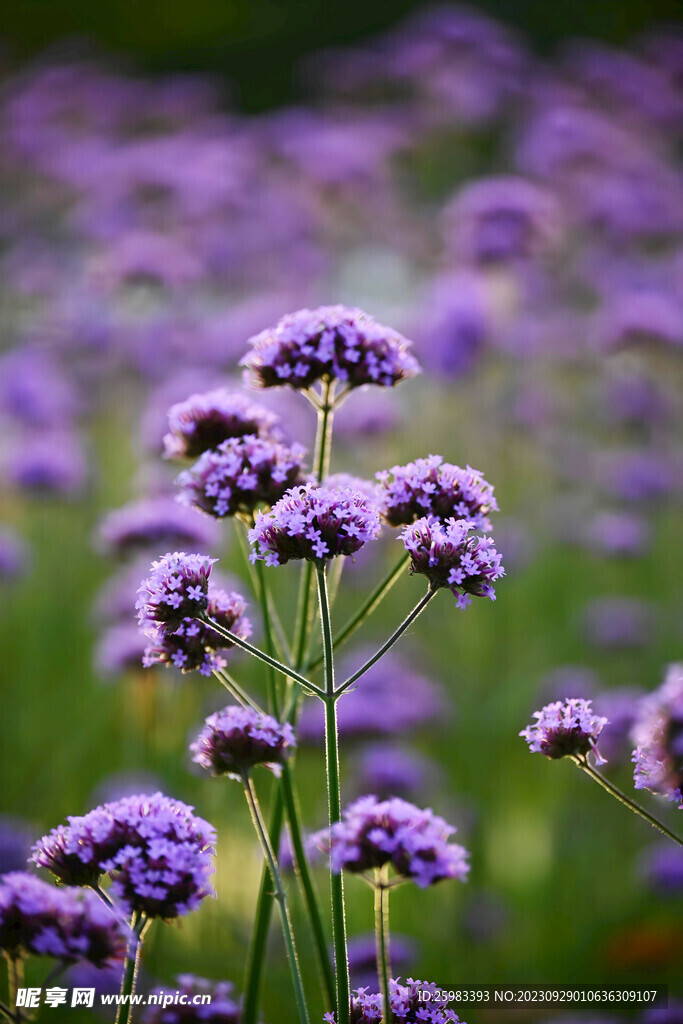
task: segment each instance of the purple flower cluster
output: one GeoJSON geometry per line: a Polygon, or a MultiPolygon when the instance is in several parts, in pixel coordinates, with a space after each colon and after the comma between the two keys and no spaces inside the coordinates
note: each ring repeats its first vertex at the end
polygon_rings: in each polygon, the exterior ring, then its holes
{"type": "Polygon", "coordinates": [[[227,774],[231,778],[240,778],[258,764],[262,764],[278,776],[283,764],[296,744],[293,729],[289,723],[281,724],[271,716],[259,713],[252,709],[236,706],[229,706],[208,717],[200,734],[190,747],[195,762],[215,776],[227,774]]]}
{"type": "Polygon", "coordinates": [[[470,521],[451,518],[442,523],[432,517],[424,517],[405,527],[401,534],[401,539],[411,558],[410,572],[426,576],[432,588],[446,587],[455,595],[457,608],[466,608],[471,602],[471,595],[496,599],[493,583],[505,574],[501,561],[501,556],[496,550],[491,539],[482,537],[473,532],[476,526],[470,521]]]}
{"type": "Polygon", "coordinates": [[[298,389],[306,389],[320,381],[343,381],[350,387],[374,384],[389,387],[420,372],[419,364],[408,351],[410,343],[396,331],[380,324],[362,310],[339,305],[319,308],[315,310],[303,309],[284,317],[274,326],[250,339],[251,350],[242,360],[249,381],[259,387],[289,386],[298,389]]]}
{"type": "Polygon", "coordinates": [[[346,870],[356,873],[370,872],[389,864],[400,878],[413,880],[421,889],[449,878],[464,880],[468,874],[467,851],[461,846],[447,841],[456,830],[429,809],[423,810],[399,798],[380,801],[374,796],[364,796],[346,808],[341,821],[332,825],[331,841],[326,829],[310,837],[310,843],[329,852],[332,872],[346,870]]]}
{"type": "Polygon", "coordinates": [[[225,440],[252,435],[271,438],[279,418],[267,409],[253,402],[244,394],[221,388],[206,393],[194,394],[184,401],[173,405],[168,412],[169,431],[163,438],[165,457],[173,459],[195,459],[207,450],[216,450],[225,440]]]}
{"type": "MultiPolygon", "coordinates": [[[[390,979],[389,984],[390,1007],[396,1020],[404,1024],[466,1024],[451,1009],[445,1008],[439,999],[437,985],[408,978],[403,985],[400,980],[390,979]],[[431,997],[425,999],[425,994],[431,997]]],[[[366,989],[360,988],[352,995],[351,1018],[352,1024],[384,1024],[382,997],[380,993],[372,994],[366,989]]],[[[326,1013],[323,1019],[327,1024],[335,1024],[336,1019],[334,1013],[326,1013]]]]}
{"type": "Polygon", "coordinates": [[[108,514],[99,524],[99,538],[106,554],[124,558],[135,552],[149,548],[160,550],[186,547],[195,548],[210,548],[218,542],[217,525],[189,508],[184,507],[172,498],[156,497],[129,504],[108,514]]]}
{"type": "Polygon", "coordinates": [[[88,961],[98,968],[108,965],[110,961],[123,959],[131,935],[117,914],[106,906],[95,893],[71,888],[57,888],[26,872],[17,871],[0,876],[0,948],[11,957],[33,954],[50,956],[66,962],[88,961]]]}
{"type": "Polygon", "coordinates": [[[180,500],[218,518],[240,514],[251,515],[259,506],[271,506],[290,488],[302,482],[302,467],[306,450],[296,443],[290,447],[276,441],[248,435],[223,441],[216,450],[206,450],[193,467],[182,472],[176,481],[180,489],[180,500]]]}
{"type": "Polygon", "coordinates": [[[608,720],[604,717],[595,715],[591,705],[591,701],[579,698],[573,698],[551,703],[534,713],[535,722],[519,733],[528,743],[531,752],[540,752],[552,759],[568,756],[585,755],[593,750],[598,764],[605,762],[596,749],[597,738],[608,720]]]}
{"type": "Polygon", "coordinates": [[[451,518],[470,520],[475,527],[486,532],[490,530],[489,512],[499,509],[491,486],[479,472],[468,465],[465,469],[443,461],[441,456],[431,455],[402,466],[396,466],[376,474],[381,486],[382,516],[391,527],[409,524],[422,517],[430,516],[441,521],[451,518]]]}
{"type": "Polygon", "coordinates": [[[188,805],[158,793],[149,796],[135,795],[99,806],[82,817],[68,817],[68,825],[55,828],[34,846],[32,859],[38,866],[49,869],[61,883],[79,885],[95,885],[105,871],[112,875],[111,893],[127,907],[155,917],[174,918],[196,908],[204,897],[212,893],[209,883],[215,834],[211,825],[195,815],[188,805]]]}
{"type": "Polygon", "coordinates": [[[193,1024],[198,1021],[208,1024],[241,1024],[241,1008],[233,996],[234,985],[230,982],[214,982],[191,974],[177,976],[171,989],[162,987],[152,990],[148,999],[154,997],[159,999],[159,1005],[149,1005],[142,1017],[143,1024],[193,1024]],[[185,998],[184,1002],[165,1007],[163,996],[177,992],[185,998]],[[195,998],[206,997],[208,1002],[200,1005],[195,998]]]}
{"type": "MultiPolygon", "coordinates": [[[[221,653],[234,645],[205,623],[189,617],[184,619],[172,634],[159,626],[146,626],[146,632],[152,642],[145,649],[141,663],[147,668],[160,664],[179,669],[183,674],[197,670],[203,675],[209,675],[217,668],[222,668],[226,663],[221,653]]],[[[244,639],[251,635],[251,623],[245,615],[246,603],[243,597],[235,592],[228,593],[222,590],[210,588],[208,594],[207,615],[225,629],[244,639]]]]}
{"type": "Polygon", "coordinates": [[[175,631],[186,618],[195,618],[207,612],[209,599],[208,594],[208,583],[212,565],[216,560],[200,554],[187,554],[183,551],[166,554],[152,563],[150,575],[140,585],[136,604],[139,626],[146,632],[160,625],[167,634],[175,631]]]}
{"type": "Polygon", "coordinates": [[[270,566],[283,565],[291,559],[306,559],[318,562],[340,555],[353,555],[367,542],[377,537],[381,529],[378,512],[372,500],[359,491],[351,488],[311,484],[292,489],[277,502],[269,512],[257,514],[254,528],[249,533],[249,539],[254,548],[251,560],[262,559],[270,566]]]}
{"type": "Polygon", "coordinates": [[[646,789],[663,796],[683,809],[683,664],[675,664],[670,667],[661,687],[641,702],[632,733],[636,746],[632,759],[634,763],[634,783],[636,789],[646,789]]]}

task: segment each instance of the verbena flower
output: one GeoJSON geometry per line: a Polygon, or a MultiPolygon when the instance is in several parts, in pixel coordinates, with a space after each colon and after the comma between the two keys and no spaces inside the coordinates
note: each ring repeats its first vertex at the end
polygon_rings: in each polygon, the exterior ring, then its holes
{"type": "MultiPolygon", "coordinates": [[[[404,984],[394,979],[389,979],[389,993],[390,1007],[396,1019],[403,1024],[465,1024],[452,1009],[446,1008],[438,997],[438,987],[434,984],[408,978],[404,984]],[[421,998],[420,993],[428,993],[432,999],[421,998]]],[[[366,989],[360,988],[352,995],[351,1010],[351,1024],[386,1024],[383,1015],[383,999],[380,993],[372,994],[366,989]]],[[[335,1024],[336,1019],[334,1013],[326,1013],[323,1019],[328,1024],[335,1024]]]]}
{"type": "Polygon", "coordinates": [[[232,778],[239,778],[257,764],[263,765],[279,775],[281,767],[296,744],[293,729],[289,723],[280,723],[271,716],[259,713],[252,709],[235,706],[229,706],[207,717],[202,731],[190,747],[194,761],[215,776],[226,774],[232,778]]]}
{"type": "Polygon", "coordinates": [[[125,557],[138,551],[151,548],[157,550],[185,548],[212,548],[218,541],[217,524],[191,509],[182,506],[174,498],[158,497],[135,502],[108,513],[100,523],[98,532],[101,545],[109,556],[125,557]]]}
{"type": "Polygon", "coordinates": [[[118,915],[106,906],[95,893],[69,888],[58,888],[43,881],[30,873],[17,871],[0,877],[0,948],[14,957],[26,954],[48,955],[67,962],[86,960],[98,967],[107,965],[110,961],[123,959],[131,934],[118,915]]]}
{"type": "Polygon", "coordinates": [[[466,469],[444,462],[441,456],[431,455],[402,466],[396,466],[376,474],[381,486],[382,516],[392,526],[404,525],[426,516],[430,516],[442,521],[452,518],[469,520],[479,529],[487,532],[491,529],[488,513],[499,509],[491,486],[479,472],[468,465],[466,469]]]}
{"type": "MultiPolygon", "coordinates": [[[[152,641],[145,649],[142,663],[146,668],[161,664],[178,669],[184,674],[197,670],[204,675],[210,675],[213,670],[224,666],[226,662],[221,653],[234,645],[214,630],[211,626],[192,618],[185,618],[172,634],[159,627],[147,630],[152,641]]],[[[240,593],[209,589],[207,614],[225,629],[244,639],[251,635],[251,623],[245,615],[246,602],[240,593]]]]}
{"type": "Polygon", "coordinates": [[[423,756],[392,743],[377,743],[366,747],[359,755],[359,781],[356,792],[372,792],[382,799],[398,796],[405,797],[413,796],[422,789],[431,765],[423,756]]]}
{"type": "Polygon", "coordinates": [[[166,554],[152,564],[150,574],[140,585],[136,605],[140,627],[145,631],[158,625],[162,627],[164,632],[172,633],[180,626],[185,618],[196,618],[208,610],[208,581],[212,566],[216,560],[200,554],[187,554],[183,551],[166,554]]]}
{"type": "Polygon", "coordinates": [[[113,677],[125,672],[140,670],[143,666],[143,659],[149,645],[149,638],[145,637],[134,622],[119,622],[106,629],[100,636],[95,650],[94,661],[96,670],[104,677],[113,677]]]}
{"type": "Polygon", "coordinates": [[[471,595],[496,599],[493,583],[505,574],[501,561],[501,556],[496,550],[491,539],[482,537],[473,532],[475,528],[471,521],[449,518],[444,524],[432,517],[424,517],[405,527],[401,534],[401,539],[411,558],[410,572],[425,575],[433,588],[445,587],[455,595],[457,607],[464,608],[471,603],[471,595]]]}
{"type": "Polygon", "coordinates": [[[21,819],[10,816],[0,815],[0,876],[12,871],[23,870],[27,860],[33,836],[28,823],[21,819]]]}
{"type": "Polygon", "coordinates": [[[184,915],[196,909],[205,897],[214,894],[208,879],[214,870],[212,848],[198,849],[194,842],[156,837],[147,840],[143,846],[125,846],[101,865],[112,875],[111,894],[130,911],[168,920],[184,915]]]}
{"type": "Polygon", "coordinates": [[[67,825],[60,825],[37,842],[33,848],[32,859],[36,865],[47,869],[61,882],[68,885],[95,885],[105,871],[111,870],[106,865],[121,852],[146,848],[152,840],[162,840],[185,850],[191,847],[199,855],[212,851],[215,840],[215,832],[209,823],[195,815],[192,807],[158,793],[151,795],[133,795],[98,806],[83,816],[70,816],[67,825]]]}
{"type": "Polygon", "coordinates": [[[423,810],[399,798],[380,801],[374,796],[365,796],[357,800],[344,810],[341,822],[332,823],[331,840],[326,829],[311,836],[309,842],[329,851],[331,868],[336,873],[346,870],[356,873],[372,872],[376,868],[391,865],[399,877],[412,880],[422,889],[441,880],[451,878],[464,880],[468,874],[467,851],[461,846],[447,841],[456,830],[429,809],[423,810]]]}
{"type": "Polygon", "coordinates": [[[300,445],[287,446],[279,442],[251,436],[230,439],[220,444],[215,451],[206,451],[191,468],[181,473],[176,481],[180,489],[180,500],[218,518],[240,514],[250,515],[261,506],[271,506],[291,487],[302,482],[302,471],[305,449],[300,445]]]}
{"type": "Polygon", "coordinates": [[[648,697],[643,700],[638,711],[632,734],[636,747],[632,757],[634,764],[634,783],[636,789],[647,789],[668,799],[683,809],[683,663],[670,666],[663,684],[648,697]]]}
{"type": "Polygon", "coordinates": [[[257,514],[254,528],[249,533],[249,539],[254,548],[251,560],[261,559],[271,566],[283,565],[291,559],[304,559],[320,562],[339,555],[353,555],[367,542],[377,537],[381,529],[378,512],[372,500],[356,489],[311,484],[293,488],[278,501],[269,512],[257,514]]]}
{"type": "Polygon", "coordinates": [[[674,896],[683,894],[683,850],[672,844],[667,843],[656,845],[648,849],[640,860],[639,865],[639,874],[649,885],[653,889],[661,896],[674,896]]]}
{"type": "Polygon", "coordinates": [[[534,713],[535,722],[519,733],[528,743],[531,752],[540,752],[553,759],[569,756],[584,755],[594,751],[598,765],[605,762],[596,749],[597,738],[608,721],[605,717],[594,714],[590,701],[579,697],[551,703],[534,713]]]}
{"type": "Polygon", "coordinates": [[[420,372],[419,364],[408,350],[410,343],[396,331],[379,323],[359,309],[338,305],[319,308],[315,310],[303,309],[284,317],[274,326],[250,339],[251,350],[242,360],[249,381],[259,387],[289,386],[296,389],[307,389],[320,380],[340,380],[353,387],[369,384],[391,386],[420,372]]]}
{"type": "Polygon", "coordinates": [[[178,459],[195,459],[207,450],[215,450],[226,440],[247,435],[266,437],[271,435],[279,420],[276,414],[252,401],[249,397],[239,392],[231,392],[223,387],[206,393],[195,393],[184,401],[173,405],[168,412],[169,431],[163,438],[165,458],[178,459]]]}
{"type": "Polygon", "coordinates": [[[240,1005],[233,996],[235,986],[230,982],[217,982],[188,974],[177,976],[171,988],[158,987],[150,992],[150,998],[155,997],[159,998],[159,1005],[149,1005],[142,1017],[143,1024],[192,1024],[199,1020],[208,1024],[240,1024],[242,1017],[240,1005]],[[186,1002],[164,1006],[164,994],[174,994],[177,990],[186,1002]],[[201,1005],[193,1002],[195,997],[208,996],[209,1002],[201,1005]]]}

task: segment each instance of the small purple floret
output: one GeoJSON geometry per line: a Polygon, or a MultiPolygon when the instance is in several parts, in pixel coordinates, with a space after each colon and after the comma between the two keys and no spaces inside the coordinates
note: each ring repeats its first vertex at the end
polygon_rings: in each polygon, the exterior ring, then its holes
{"type": "Polygon", "coordinates": [[[519,733],[528,743],[531,752],[540,752],[552,759],[568,756],[584,756],[593,751],[598,764],[605,763],[605,759],[601,757],[596,748],[597,737],[608,722],[607,718],[595,715],[590,701],[579,697],[551,703],[534,713],[535,722],[519,733]]]}
{"type": "Polygon", "coordinates": [[[150,574],[140,585],[136,604],[139,625],[144,632],[159,625],[166,632],[171,633],[178,629],[185,618],[197,618],[208,610],[208,581],[212,566],[216,560],[200,554],[187,554],[183,552],[166,553],[152,564],[150,574]]]}
{"type": "Polygon", "coordinates": [[[444,524],[432,517],[425,517],[404,528],[400,537],[411,558],[410,573],[419,573],[427,577],[432,588],[447,587],[456,597],[456,606],[462,609],[471,603],[471,596],[496,598],[493,583],[505,574],[501,561],[501,556],[496,550],[491,539],[480,536],[474,532],[475,526],[471,521],[448,518],[444,524]]]}
{"type": "Polygon", "coordinates": [[[465,469],[443,461],[441,456],[431,455],[402,466],[395,466],[376,475],[381,485],[382,515],[390,526],[399,526],[411,523],[426,516],[431,516],[443,522],[449,518],[470,520],[478,529],[489,532],[491,528],[487,514],[498,509],[492,486],[485,480],[480,472],[469,466],[465,469]]]}

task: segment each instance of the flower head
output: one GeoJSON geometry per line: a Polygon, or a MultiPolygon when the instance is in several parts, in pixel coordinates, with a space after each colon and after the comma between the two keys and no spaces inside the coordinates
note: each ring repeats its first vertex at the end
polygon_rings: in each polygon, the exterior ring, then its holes
{"type": "Polygon", "coordinates": [[[305,449],[300,445],[287,446],[279,442],[250,435],[244,437],[229,439],[219,445],[217,449],[204,452],[194,466],[178,475],[177,483],[180,488],[180,500],[218,518],[235,515],[239,513],[250,514],[259,506],[271,506],[291,487],[301,482],[305,449]]]}
{"type": "Polygon", "coordinates": [[[208,581],[212,566],[216,560],[200,554],[187,554],[183,551],[166,554],[152,564],[150,575],[140,584],[136,606],[139,624],[143,631],[160,626],[164,632],[174,633],[186,618],[196,618],[208,610],[208,581]]]}
{"type": "Polygon", "coordinates": [[[456,603],[459,608],[465,608],[471,601],[470,595],[488,597],[494,601],[496,596],[492,584],[505,574],[501,561],[501,556],[496,550],[491,539],[482,537],[473,532],[475,528],[471,521],[448,518],[444,524],[432,517],[424,517],[405,527],[401,534],[401,538],[411,558],[410,572],[425,575],[433,588],[446,587],[457,597],[456,603]]]}
{"type": "Polygon", "coordinates": [[[404,525],[426,516],[431,516],[443,522],[450,518],[469,520],[478,528],[487,532],[491,529],[487,513],[498,509],[492,486],[484,479],[480,472],[468,466],[464,469],[443,461],[442,457],[433,455],[402,466],[395,466],[388,470],[376,474],[381,486],[382,510],[383,518],[392,526],[404,525]]]}
{"type": "Polygon", "coordinates": [[[291,559],[306,559],[319,562],[340,555],[353,555],[368,541],[374,539],[380,531],[379,515],[373,500],[353,488],[310,484],[292,489],[277,502],[268,513],[258,513],[254,527],[249,533],[249,539],[254,548],[251,560],[262,559],[269,565],[283,565],[291,559]]]}
{"type": "Polygon", "coordinates": [[[161,837],[148,838],[143,846],[124,846],[101,866],[112,875],[111,893],[127,910],[168,920],[184,915],[196,909],[205,897],[213,894],[209,879],[213,871],[213,851],[211,847],[199,849],[193,841],[178,841],[161,837]]]}
{"type": "MultiPolygon", "coordinates": [[[[152,642],[145,649],[142,662],[146,669],[160,663],[186,673],[197,670],[204,675],[210,675],[214,669],[223,667],[226,663],[221,653],[234,645],[208,625],[194,618],[185,618],[173,633],[166,632],[160,627],[148,628],[148,634],[152,642]]],[[[244,639],[251,635],[251,623],[245,615],[246,603],[243,597],[236,592],[228,593],[219,589],[209,589],[207,614],[225,629],[244,639]]]]}
{"type": "Polygon", "coordinates": [[[369,872],[390,864],[399,877],[414,881],[421,889],[447,878],[465,879],[469,870],[466,850],[461,846],[447,842],[456,829],[428,809],[423,810],[399,798],[391,798],[380,802],[375,796],[365,796],[357,800],[344,811],[341,821],[332,825],[331,842],[327,830],[311,836],[310,842],[329,851],[332,871],[339,873],[342,869],[357,873],[369,872]]]}
{"type": "MultiPolygon", "coordinates": [[[[404,984],[394,979],[389,979],[389,992],[390,1006],[396,1020],[400,1020],[401,1024],[465,1024],[452,1010],[444,1006],[443,1001],[439,999],[437,985],[408,978],[404,984]]],[[[382,994],[372,994],[365,988],[360,988],[352,995],[351,1012],[351,1024],[384,1024],[382,994]]],[[[333,1013],[327,1013],[323,1019],[328,1024],[335,1024],[336,1019],[333,1013]]]]}
{"type": "MultiPolygon", "coordinates": [[[[172,989],[178,991],[185,1000],[169,1006],[164,1005],[163,997],[159,999],[159,1004],[150,1006],[145,1012],[142,1018],[143,1024],[193,1024],[198,1020],[211,1024],[240,1024],[242,1017],[240,1006],[233,996],[234,985],[230,982],[216,982],[188,974],[177,976],[172,989]],[[197,997],[208,997],[209,1001],[198,1009],[199,1004],[192,1001],[197,997]]],[[[161,997],[170,990],[159,987],[150,994],[161,997]]]]}
{"type": "Polygon", "coordinates": [[[106,553],[124,558],[140,550],[188,547],[211,548],[218,540],[217,525],[194,511],[179,504],[174,498],[156,497],[129,504],[108,514],[101,522],[99,528],[99,538],[106,553]]]}
{"type": "Polygon", "coordinates": [[[598,765],[605,762],[596,749],[596,739],[608,721],[605,717],[594,715],[590,700],[575,698],[549,704],[533,714],[537,721],[518,733],[528,742],[531,752],[540,752],[553,759],[569,756],[584,755],[594,751],[598,765]]]}
{"type": "Polygon", "coordinates": [[[52,956],[67,962],[87,960],[97,967],[106,966],[110,961],[123,959],[130,934],[118,915],[103,904],[95,893],[69,888],[58,888],[45,882],[28,872],[12,872],[0,877],[0,947],[11,956],[29,953],[52,956]]]}
{"type": "Polygon", "coordinates": [[[664,682],[659,689],[643,700],[637,714],[632,735],[637,745],[632,757],[634,764],[634,783],[636,789],[646,789],[663,796],[683,809],[683,664],[673,664],[669,669],[664,682]]]}
{"type": "Polygon", "coordinates": [[[420,372],[419,364],[408,351],[410,343],[397,332],[376,322],[373,318],[359,309],[339,305],[319,308],[315,310],[303,309],[282,318],[276,325],[251,338],[251,350],[242,360],[249,381],[259,387],[288,386],[297,389],[306,389],[321,380],[346,382],[350,388],[370,384],[391,386],[420,372]]]}
{"type": "Polygon", "coordinates": [[[61,882],[68,885],[94,885],[105,871],[117,870],[111,864],[121,851],[145,850],[152,840],[162,840],[185,851],[191,848],[199,855],[212,851],[216,836],[211,825],[194,814],[192,807],[158,793],[151,795],[133,795],[98,806],[82,817],[68,817],[68,826],[60,825],[34,845],[32,859],[37,866],[46,868],[61,882]]]}
{"type": "Polygon", "coordinates": [[[271,436],[279,418],[267,409],[253,402],[244,394],[220,388],[209,392],[194,394],[184,401],[171,406],[168,415],[169,432],[164,436],[164,454],[166,458],[181,459],[195,459],[207,450],[216,450],[225,440],[250,435],[265,437],[271,436]]]}
{"type": "Polygon", "coordinates": [[[193,754],[193,760],[215,776],[226,774],[233,778],[239,778],[257,764],[262,764],[277,774],[296,743],[292,728],[289,723],[280,724],[275,718],[245,707],[229,706],[207,718],[203,730],[190,748],[193,754]]]}

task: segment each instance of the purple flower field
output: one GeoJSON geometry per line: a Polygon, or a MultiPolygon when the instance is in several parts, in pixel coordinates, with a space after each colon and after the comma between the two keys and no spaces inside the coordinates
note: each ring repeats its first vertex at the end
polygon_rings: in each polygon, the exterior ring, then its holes
{"type": "Polygon", "coordinates": [[[281,105],[249,113],[229,75],[141,66],[80,37],[23,58],[8,45],[0,63],[0,303],[0,648],[3,658],[0,841],[0,1021],[141,1024],[680,1024],[683,884],[683,546],[679,541],[683,484],[683,27],[653,24],[619,44],[568,38],[549,51],[477,7],[418,5],[391,26],[309,54],[295,66],[292,94],[281,105]],[[669,986],[669,1006],[640,997],[504,1009],[440,993],[495,985],[630,990],[669,986]],[[68,1004],[82,986],[94,993],[90,1006],[68,1004]]]}

